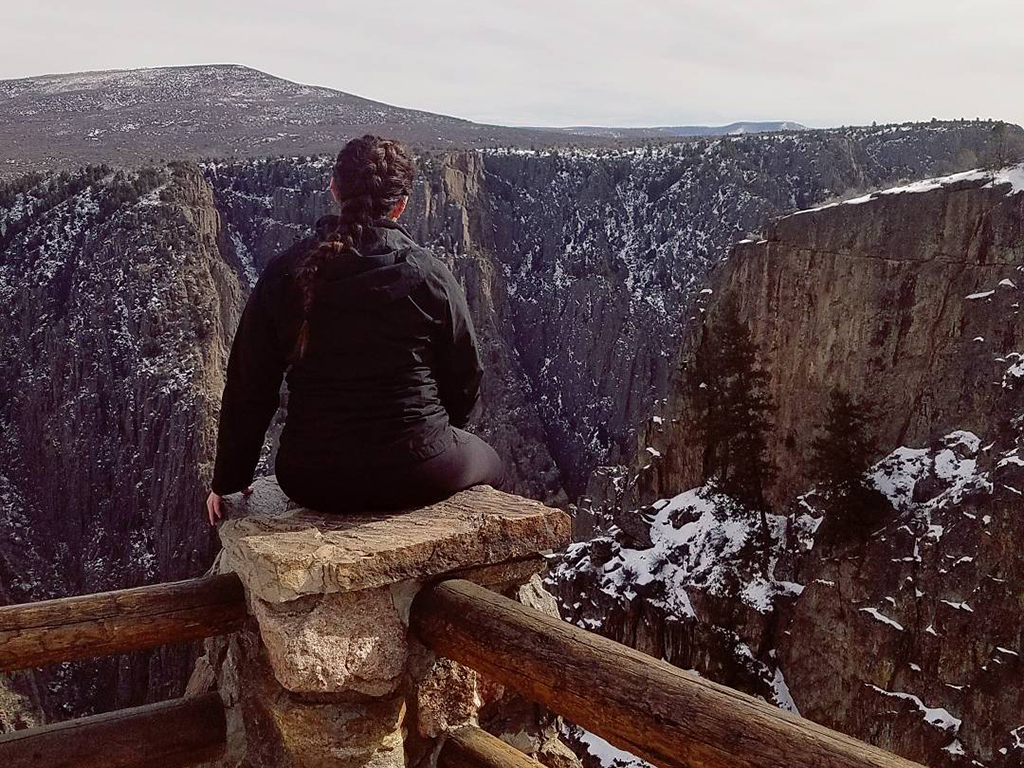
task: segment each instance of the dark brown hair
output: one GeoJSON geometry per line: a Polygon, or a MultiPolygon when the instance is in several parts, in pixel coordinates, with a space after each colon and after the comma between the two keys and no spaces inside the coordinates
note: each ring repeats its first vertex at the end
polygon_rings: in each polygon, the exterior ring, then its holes
{"type": "Polygon", "coordinates": [[[368,134],[348,142],[338,154],[331,173],[339,200],[340,212],[332,221],[332,226],[304,256],[297,266],[295,277],[302,299],[302,320],[293,354],[294,359],[300,359],[305,351],[309,333],[308,322],[314,297],[316,273],[323,264],[347,252],[358,254],[358,248],[367,227],[375,221],[386,217],[402,199],[410,194],[416,167],[406,148],[399,142],[368,134]]]}

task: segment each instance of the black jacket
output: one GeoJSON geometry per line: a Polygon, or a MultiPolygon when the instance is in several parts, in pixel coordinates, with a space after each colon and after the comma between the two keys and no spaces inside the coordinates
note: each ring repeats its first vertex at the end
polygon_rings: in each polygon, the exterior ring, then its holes
{"type": "Polygon", "coordinates": [[[357,254],[347,253],[326,263],[317,273],[305,353],[294,363],[290,362],[301,319],[301,298],[293,277],[296,264],[338,221],[331,215],[317,222],[317,235],[296,244],[268,264],[247,302],[232,345],[221,407],[213,490],[222,495],[247,487],[257,466],[267,428],[277,408],[282,378],[287,371],[288,394],[287,414],[277,460],[320,467],[351,470],[414,463],[441,453],[453,439],[450,425],[464,427],[477,401],[482,365],[464,293],[446,266],[412,240],[406,231],[391,221],[382,221],[367,230],[357,254]]]}

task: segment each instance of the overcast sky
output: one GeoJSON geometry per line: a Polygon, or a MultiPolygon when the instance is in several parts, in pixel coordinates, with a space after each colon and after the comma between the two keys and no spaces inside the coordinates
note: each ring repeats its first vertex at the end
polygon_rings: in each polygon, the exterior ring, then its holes
{"type": "Polygon", "coordinates": [[[602,0],[418,0],[308,2],[304,0],[88,0],[4,0],[0,33],[0,79],[58,72],[206,63],[240,63],[296,81],[326,86],[394,104],[509,125],[630,125],[713,124],[741,120],[786,119],[817,126],[931,118],[992,117],[1024,124],[1024,0],[602,0]]]}

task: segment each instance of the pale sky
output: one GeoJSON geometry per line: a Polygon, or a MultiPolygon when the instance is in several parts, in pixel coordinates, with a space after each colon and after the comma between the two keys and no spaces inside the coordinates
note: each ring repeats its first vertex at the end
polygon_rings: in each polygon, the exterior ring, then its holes
{"type": "Polygon", "coordinates": [[[740,120],[788,119],[815,126],[930,119],[990,117],[1024,124],[1024,1],[1016,0],[442,0],[345,1],[273,0],[2,0],[0,35],[0,79],[59,72],[207,63],[239,63],[299,82],[322,85],[397,105],[507,125],[650,125],[717,124],[740,120]]]}

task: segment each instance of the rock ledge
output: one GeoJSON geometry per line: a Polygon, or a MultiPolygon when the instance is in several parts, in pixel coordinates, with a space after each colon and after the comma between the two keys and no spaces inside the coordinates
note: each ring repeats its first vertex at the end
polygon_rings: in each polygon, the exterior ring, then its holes
{"type": "Polygon", "coordinates": [[[482,485],[462,492],[445,501],[427,507],[391,514],[328,515],[311,512],[290,502],[272,477],[257,481],[251,497],[231,496],[232,517],[221,525],[220,536],[224,549],[220,570],[237,572],[250,595],[275,604],[308,596],[361,590],[411,580],[427,580],[458,569],[506,562],[564,546],[569,542],[570,522],[565,512],[482,485]]]}

